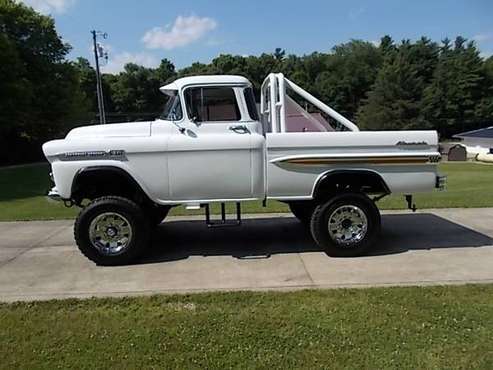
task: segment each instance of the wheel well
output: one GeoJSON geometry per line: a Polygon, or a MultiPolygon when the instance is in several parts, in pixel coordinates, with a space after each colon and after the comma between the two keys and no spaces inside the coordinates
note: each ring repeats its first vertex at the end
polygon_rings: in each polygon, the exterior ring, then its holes
{"type": "Polygon", "coordinates": [[[368,194],[390,194],[390,190],[384,180],[379,174],[372,171],[360,170],[337,170],[326,173],[319,179],[314,188],[313,197],[318,198],[344,191],[362,192],[368,194]]]}
{"type": "Polygon", "coordinates": [[[71,197],[75,204],[80,205],[83,200],[87,199],[92,200],[103,196],[107,196],[111,195],[124,197],[132,200],[138,204],[147,203],[152,205],[152,202],[132,176],[122,169],[117,167],[105,166],[99,166],[95,167],[88,167],[80,169],[74,177],[72,185],[71,197]]]}

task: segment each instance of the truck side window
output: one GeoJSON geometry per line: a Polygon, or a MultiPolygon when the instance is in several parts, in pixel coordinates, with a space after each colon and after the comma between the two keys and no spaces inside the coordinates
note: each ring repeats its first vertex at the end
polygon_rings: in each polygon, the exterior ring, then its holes
{"type": "Polygon", "coordinates": [[[164,120],[173,120],[171,121],[180,120],[183,118],[182,109],[179,96],[176,91],[175,93],[168,93],[168,99],[166,103],[160,118],[164,120]]]}
{"type": "Polygon", "coordinates": [[[252,121],[257,121],[259,120],[257,107],[256,104],[254,96],[253,89],[250,87],[244,89],[244,95],[248,111],[250,117],[252,121]]]}
{"type": "Polygon", "coordinates": [[[198,87],[194,88],[189,88],[184,92],[187,112],[190,118],[197,122],[216,121],[239,121],[241,117],[235,94],[233,89],[228,87],[198,87]]]}

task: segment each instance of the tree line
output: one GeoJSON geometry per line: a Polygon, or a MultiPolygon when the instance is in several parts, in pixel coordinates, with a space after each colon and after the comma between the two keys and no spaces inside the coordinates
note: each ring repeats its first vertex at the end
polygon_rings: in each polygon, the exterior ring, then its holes
{"type": "MultiPolygon", "coordinates": [[[[301,56],[288,54],[282,49],[256,56],[220,55],[209,63],[195,63],[178,71],[170,60],[164,58],[157,68],[149,68],[130,63],[119,74],[103,74],[103,87],[109,121],[149,119],[158,115],[166,99],[159,91],[159,87],[179,77],[200,74],[236,74],[245,76],[253,83],[258,100],[261,82],[271,72],[282,72],[290,79],[358,124],[364,130],[436,129],[443,138],[449,138],[456,133],[493,124],[493,57],[483,58],[475,43],[459,36],[452,40],[447,39],[437,42],[424,37],[416,41],[404,40],[397,42],[385,35],[378,44],[360,40],[353,40],[336,46],[327,52],[318,52],[301,56]]],[[[12,0],[0,0],[0,118],[0,164],[38,160],[42,158],[40,146],[44,141],[64,135],[70,128],[84,124],[97,122],[96,78],[94,70],[88,60],[81,58],[73,61],[66,60],[70,47],[57,33],[53,19],[12,0]]]]}

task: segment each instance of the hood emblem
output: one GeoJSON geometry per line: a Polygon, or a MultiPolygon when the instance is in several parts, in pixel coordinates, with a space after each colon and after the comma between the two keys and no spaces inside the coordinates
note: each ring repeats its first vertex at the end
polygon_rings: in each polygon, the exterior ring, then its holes
{"type": "Polygon", "coordinates": [[[94,160],[103,159],[112,160],[127,161],[126,153],[125,150],[111,150],[107,151],[86,151],[68,152],[59,154],[58,157],[61,161],[71,161],[90,160],[94,160]]]}
{"type": "Polygon", "coordinates": [[[415,142],[400,141],[395,144],[397,146],[427,146],[430,145],[426,142],[425,141],[415,142]]]}

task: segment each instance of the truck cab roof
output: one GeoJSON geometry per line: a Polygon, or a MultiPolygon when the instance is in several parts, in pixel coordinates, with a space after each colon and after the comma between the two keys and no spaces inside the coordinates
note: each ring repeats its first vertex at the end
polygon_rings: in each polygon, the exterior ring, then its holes
{"type": "Polygon", "coordinates": [[[192,76],[180,78],[169,84],[161,87],[160,90],[162,93],[167,94],[171,91],[176,91],[180,90],[184,87],[190,85],[194,85],[198,84],[203,85],[251,85],[250,81],[244,77],[236,75],[202,75],[198,76],[192,76]]]}

